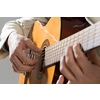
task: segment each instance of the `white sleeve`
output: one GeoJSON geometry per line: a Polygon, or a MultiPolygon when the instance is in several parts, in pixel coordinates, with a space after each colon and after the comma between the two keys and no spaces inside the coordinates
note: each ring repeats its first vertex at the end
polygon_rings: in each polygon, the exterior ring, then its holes
{"type": "Polygon", "coordinates": [[[10,21],[5,24],[0,35],[0,50],[2,48],[6,40],[10,33],[15,32],[13,31],[17,32],[22,35],[26,37],[27,37],[31,28],[35,21],[38,21],[36,20],[43,22],[47,22],[48,20],[44,17],[28,17],[24,18],[21,18],[14,21],[10,21]]]}

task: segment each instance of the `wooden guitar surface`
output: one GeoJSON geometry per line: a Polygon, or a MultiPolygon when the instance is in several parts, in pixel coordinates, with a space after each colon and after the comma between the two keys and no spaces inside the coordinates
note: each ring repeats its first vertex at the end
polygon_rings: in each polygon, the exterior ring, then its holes
{"type": "MultiPolygon", "coordinates": [[[[32,36],[33,34],[33,40],[36,46],[42,49],[43,51],[44,47],[46,47],[58,42],[60,39],[61,25],[61,21],[60,17],[54,17],[50,19],[46,26],[42,26],[40,23],[41,22],[36,21],[34,25],[33,31],[32,36]]],[[[31,76],[30,74],[28,81],[28,84],[51,84],[53,79],[55,69],[55,65],[50,67],[46,69],[45,70],[45,71],[40,72],[39,69],[38,65],[36,71],[31,72],[31,76]]],[[[19,84],[23,84],[24,82],[24,78],[26,77],[22,74],[20,74],[19,83],[19,84]]]]}

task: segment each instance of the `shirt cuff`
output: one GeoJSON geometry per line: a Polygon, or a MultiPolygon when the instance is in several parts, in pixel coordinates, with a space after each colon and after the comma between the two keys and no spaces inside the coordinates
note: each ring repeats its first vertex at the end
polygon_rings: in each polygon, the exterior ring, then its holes
{"type": "Polygon", "coordinates": [[[6,41],[3,46],[3,50],[7,52],[9,52],[9,49],[7,45],[7,41],[6,41]]]}

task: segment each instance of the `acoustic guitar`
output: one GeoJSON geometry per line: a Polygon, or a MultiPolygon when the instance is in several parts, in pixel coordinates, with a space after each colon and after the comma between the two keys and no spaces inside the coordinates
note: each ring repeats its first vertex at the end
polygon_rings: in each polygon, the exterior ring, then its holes
{"type": "MultiPolygon", "coordinates": [[[[37,47],[41,48],[43,50],[39,53],[35,53],[31,51],[29,57],[32,59],[37,59],[39,62],[35,71],[30,72],[26,72],[26,74],[20,74],[19,80],[19,84],[27,83],[28,84],[51,84],[51,83],[55,84],[58,79],[59,75],[61,74],[59,70],[59,63],[60,59],[64,52],[66,47],[72,45],[76,42],[80,42],[84,52],[86,52],[94,48],[95,48],[99,47],[100,43],[100,22],[97,23],[91,26],[90,25],[86,20],[84,17],[52,17],[45,26],[43,25],[38,21],[35,22],[34,25],[32,34],[34,43],[37,47]]],[[[67,78],[65,81],[66,84],[67,80],[67,78]]]]}

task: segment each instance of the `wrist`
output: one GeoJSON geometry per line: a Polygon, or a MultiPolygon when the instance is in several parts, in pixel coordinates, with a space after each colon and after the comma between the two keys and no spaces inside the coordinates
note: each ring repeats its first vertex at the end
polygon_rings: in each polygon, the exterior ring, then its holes
{"type": "Polygon", "coordinates": [[[9,47],[13,41],[11,40],[15,37],[12,35],[16,33],[17,32],[12,32],[7,39],[7,43],[8,49],[9,47]]]}

